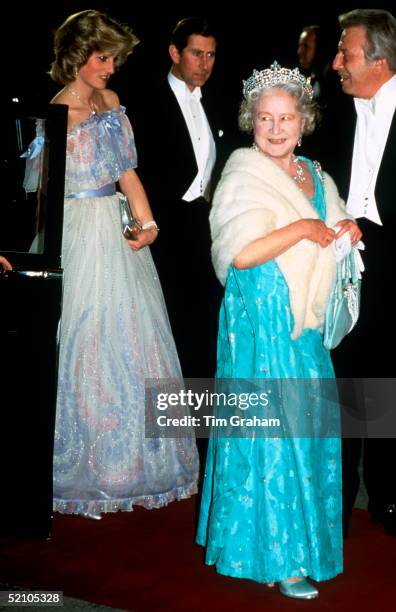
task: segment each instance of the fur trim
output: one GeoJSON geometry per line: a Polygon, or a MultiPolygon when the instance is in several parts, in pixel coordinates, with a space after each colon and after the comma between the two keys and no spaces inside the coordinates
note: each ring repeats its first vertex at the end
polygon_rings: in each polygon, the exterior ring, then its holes
{"type": "MultiPolygon", "coordinates": [[[[210,215],[213,263],[220,282],[225,283],[229,267],[236,256],[250,243],[278,229],[302,218],[319,218],[308,199],[289,176],[277,165],[261,153],[250,149],[237,149],[230,157],[224,169],[213,199],[213,205],[210,215]]],[[[290,302],[294,318],[293,338],[298,337],[304,328],[319,328],[323,326],[324,314],[335,276],[336,265],[332,247],[322,248],[314,242],[304,239],[280,255],[276,259],[289,287],[290,302]]],[[[324,183],[327,209],[326,224],[331,227],[340,220],[349,217],[335,185],[330,176],[324,173],[324,183]]]]}

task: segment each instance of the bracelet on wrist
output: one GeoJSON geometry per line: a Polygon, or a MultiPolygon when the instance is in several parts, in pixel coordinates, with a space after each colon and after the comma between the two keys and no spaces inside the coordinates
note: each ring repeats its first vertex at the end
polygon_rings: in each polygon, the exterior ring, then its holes
{"type": "Polygon", "coordinates": [[[154,220],[150,220],[142,225],[142,229],[144,230],[153,228],[159,231],[159,228],[157,224],[154,220]]]}

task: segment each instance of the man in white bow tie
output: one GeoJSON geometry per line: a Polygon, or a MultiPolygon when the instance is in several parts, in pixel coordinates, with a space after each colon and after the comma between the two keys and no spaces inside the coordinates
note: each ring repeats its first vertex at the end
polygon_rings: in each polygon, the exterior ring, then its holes
{"type": "Polygon", "coordinates": [[[212,178],[218,152],[223,141],[223,126],[216,121],[216,110],[202,94],[201,89],[211,76],[215,62],[217,42],[215,33],[205,20],[198,18],[185,18],[178,22],[172,33],[168,50],[172,63],[169,73],[157,87],[150,91],[133,117],[138,155],[138,169],[145,183],[151,205],[160,229],[158,244],[152,251],[162,285],[184,377],[208,378],[214,376],[218,309],[221,289],[213,271],[210,254],[209,201],[213,186],[212,178]]]}
{"type": "MultiPolygon", "coordinates": [[[[357,326],[334,353],[334,363],[338,377],[362,379],[359,401],[352,401],[351,406],[359,422],[366,422],[366,426],[377,425],[386,411],[381,390],[381,378],[395,379],[396,373],[394,358],[389,358],[389,352],[395,347],[394,303],[386,289],[393,282],[394,274],[393,250],[396,215],[396,174],[395,170],[396,148],[396,19],[388,11],[376,9],[357,9],[338,17],[342,32],[333,66],[339,75],[343,92],[350,96],[350,110],[346,107],[343,116],[339,114],[333,125],[333,137],[339,127],[337,143],[340,173],[332,169],[342,196],[347,198],[347,210],[356,218],[363,232],[365,272],[363,276],[360,319],[357,326]],[[373,405],[376,412],[368,415],[368,385],[371,379],[378,379],[373,405]],[[347,159],[339,154],[346,152],[347,159]]],[[[396,425],[393,429],[376,427],[376,437],[354,438],[344,439],[343,462],[344,530],[348,531],[350,514],[359,485],[358,466],[363,447],[363,475],[369,499],[369,510],[373,519],[383,524],[387,533],[396,537],[396,425]]]]}

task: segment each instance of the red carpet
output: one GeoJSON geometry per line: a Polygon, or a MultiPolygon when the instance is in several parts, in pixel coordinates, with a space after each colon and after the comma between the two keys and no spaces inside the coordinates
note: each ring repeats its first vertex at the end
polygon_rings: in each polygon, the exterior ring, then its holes
{"type": "Polygon", "coordinates": [[[52,540],[48,542],[5,540],[0,542],[2,550],[0,565],[1,581],[12,585],[41,589],[63,590],[65,595],[135,612],[168,611],[210,612],[214,611],[261,612],[275,608],[281,612],[285,610],[349,611],[392,612],[396,610],[396,539],[385,535],[381,527],[370,522],[367,512],[355,509],[349,537],[345,545],[345,573],[330,582],[320,583],[320,599],[303,602],[288,599],[280,595],[278,591],[250,581],[227,578],[217,574],[214,569],[203,564],[202,548],[193,543],[195,518],[194,499],[173,503],[164,509],[148,511],[137,507],[132,513],[107,514],[101,521],[55,515],[52,540]]]}

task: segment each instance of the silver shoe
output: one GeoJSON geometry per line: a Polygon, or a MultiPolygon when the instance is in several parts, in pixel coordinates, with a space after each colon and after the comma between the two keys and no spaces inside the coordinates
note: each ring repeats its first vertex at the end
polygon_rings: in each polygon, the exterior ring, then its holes
{"type": "Polygon", "coordinates": [[[99,513],[91,511],[90,511],[82,513],[82,517],[94,520],[100,520],[102,519],[102,515],[99,513]]]}
{"type": "Polygon", "coordinates": [[[288,597],[299,599],[313,599],[318,597],[319,591],[305,578],[295,581],[285,580],[279,581],[278,585],[280,593],[288,597]]]}

